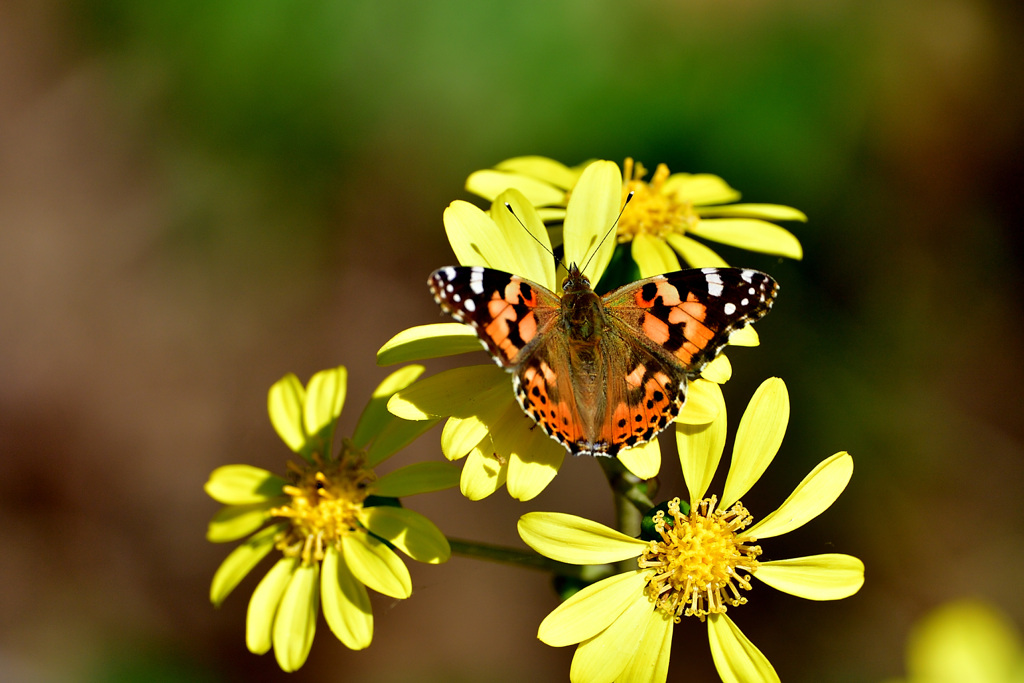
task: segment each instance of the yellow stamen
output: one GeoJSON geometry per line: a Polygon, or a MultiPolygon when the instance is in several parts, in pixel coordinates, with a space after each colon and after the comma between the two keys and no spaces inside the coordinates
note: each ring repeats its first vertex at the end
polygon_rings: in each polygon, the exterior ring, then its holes
{"type": "Polygon", "coordinates": [[[682,616],[697,616],[702,622],[709,613],[725,613],[728,606],[736,606],[748,602],[738,591],[751,589],[749,573],[755,572],[758,565],[756,558],[761,554],[761,547],[748,544],[757,540],[747,537],[740,538],[738,533],[752,522],[752,517],[739,502],[724,511],[715,509],[717,497],[701,500],[686,516],[680,513],[678,497],[668,503],[668,516],[661,510],[654,515],[655,528],[662,541],[652,541],[638,560],[640,569],[656,569],[647,585],[647,592],[657,608],[679,622],[682,616]],[[749,572],[745,577],[740,571],[749,572]]]}
{"type": "Polygon", "coordinates": [[[304,564],[322,560],[328,546],[339,543],[343,536],[362,531],[357,516],[376,476],[367,466],[363,452],[346,440],[338,459],[325,460],[318,454],[314,455],[314,463],[288,464],[292,474],[293,483],[284,487],[284,492],[292,498],[289,503],[271,510],[271,515],[288,519],[291,526],[277,537],[276,546],[285,556],[301,558],[304,564]]]}
{"type": "Polygon", "coordinates": [[[627,158],[624,163],[623,202],[629,192],[633,191],[635,195],[619,220],[617,227],[617,242],[627,243],[640,234],[648,234],[661,238],[674,233],[683,234],[699,222],[699,217],[690,202],[682,200],[675,194],[665,192],[663,186],[670,174],[666,164],[659,164],[649,183],[642,180],[647,171],[640,162],[634,163],[633,158],[627,158]]]}

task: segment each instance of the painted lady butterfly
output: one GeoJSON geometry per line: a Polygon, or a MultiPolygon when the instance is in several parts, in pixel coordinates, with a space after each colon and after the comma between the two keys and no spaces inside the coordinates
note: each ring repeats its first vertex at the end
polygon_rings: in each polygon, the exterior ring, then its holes
{"type": "Polygon", "coordinates": [[[709,268],[678,271],[634,282],[600,297],[577,266],[571,265],[560,297],[542,286],[506,272],[480,267],[444,267],[431,274],[428,283],[438,304],[457,321],[471,325],[498,365],[512,372],[515,395],[523,410],[550,436],[574,454],[611,455],[651,440],[674,420],[685,402],[687,385],[722,349],[733,332],[767,314],[779,289],[777,283],[764,272],[733,268],[709,268]]]}

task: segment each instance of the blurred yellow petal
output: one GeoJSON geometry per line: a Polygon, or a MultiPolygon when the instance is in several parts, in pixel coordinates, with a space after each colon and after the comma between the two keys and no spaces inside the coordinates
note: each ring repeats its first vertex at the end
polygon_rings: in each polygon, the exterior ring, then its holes
{"type": "Polygon", "coordinates": [[[388,410],[393,414],[406,420],[418,420],[451,415],[462,417],[478,414],[482,403],[488,400],[505,400],[505,396],[495,390],[500,388],[513,401],[511,383],[507,373],[493,364],[458,367],[420,380],[395,394],[388,403],[388,410]]]}
{"type": "Polygon", "coordinates": [[[718,417],[709,423],[704,425],[676,424],[676,440],[682,471],[689,493],[689,502],[693,507],[704,497],[717,469],[723,453],[727,428],[727,414],[723,396],[720,390],[713,394],[717,409],[718,417]]]}
{"type": "Polygon", "coordinates": [[[274,548],[274,536],[283,529],[283,525],[276,525],[263,530],[245,541],[231,552],[218,568],[213,578],[210,589],[210,599],[214,606],[219,606],[246,575],[274,548]]]}
{"type": "Polygon", "coordinates": [[[732,459],[719,508],[725,510],[742,497],[760,477],[776,455],[783,439],[788,423],[790,411],[788,392],[784,382],[778,378],[769,378],[758,387],[750,401],[741,419],[736,435],[732,459]]]}
{"type": "Polygon", "coordinates": [[[690,234],[732,246],[759,252],[796,259],[802,259],[802,248],[798,239],[791,233],[778,225],[757,219],[743,218],[723,218],[719,219],[702,219],[689,230],[690,234]]]}
{"type": "Polygon", "coordinates": [[[704,368],[701,372],[701,378],[720,385],[725,383],[731,378],[732,372],[731,363],[725,355],[719,355],[709,363],[704,368]]]}
{"type": "Polygon", "coordinates": [[[556,290],[555,273],[555,264],[547,230],[533,206],[522,194],[513,189],[502,193],[495,201],[491,209],[492,217],[503,233],[507,244],[507,256],[510,260],[510,272],[536,283],[552,291],[556,290]],[[506,201],[512,207],[513,214],[505,205],[506,201]]]}
{"type": "Polygon", "coordinates": [[[489,426],[477,416],[470,416],[465,418],[452,417],[447,420],[441,434],[441,449],[446,458],[453,461],[463,458],[489,434],[489,426]]]}
{"type": "Polygon", "coordinates": [[[301,564],[293,574],[282,597],[274,620],[273,633],[274,653],[280,668],[286,672],[296,671],[305,663],[313,643],[319,606],[319,563],[301,564]]]}
{"type": "Polygon", "coordinates": [[[705,425],[710,423],[717,418],[724,405],[722,395],[721,387],[716,383],[702,379],[698,379],[688,383],[686,401],[683,408],[675,421],[676,424],[705,425]]]}
{"type": "Polygon", "coordinates": [[[759,345],[759,339],[754,326],[748,324],[732,333],[729,338],[729,344],[732,346],[738,346],[753,347],[759,345]]]}
{"type": "Polygon", "coordinates": [[[583,642],[578,646],[570,668],[570,680],[574,683],[611,683],[616,680],[629,663],[639,647],[654,608],[653,603],[641,593],[637,598],[628,605],[625,611],[602,632],[594,637],[583,642]]]}
{"type": "Polygon", "coordinates": [[[723,268],[728,267],[728,263],[715,252],[705,245],[684,235],[674,233],[666,236],[666,242],[681,256],[687,267],[692,268],[717,267],[723,268]]]}
{"type": "Polygon", "coordinates": [[[509,259],[509,246],[504,234],[488,213],[465,201],[458,200],[451,203],[442,216],[449,242],[460,264],[466,266],[482,266],[507,272],[512,269],[514,261],[509,259]]]}
{"type": "Polygon", "coordinates": [[[375,538],[364,533],[342,535],[342,555],[345,563],[359,581],[371,589],[388,596],[401,599],[408,598],[412,591],[411,579],[407,568],[401,558],[383,543],[375,538]]]}
{"type": "Polygon", "coordinates": [[[710,646],[715,665],[723,683],[778,683],[779,677],[767,659],[742,633],[727,615],[715,613],[708,616],[707,620],[710,646]]]}
{"type": "Polygon", "coordinates": [[[231,505],[221,508],[214,516],[208,524],[206,537],[208,541],[217,543],[234,541],[244,537],[260,528],[268,518],[268,511],[283,500],[272,499],[267,501],[245,505],[231,505]]]}
{"type": "Polygon", "coordinates": [[[542,180],[562,190],[569,190],[575,185],[579,178],[582,168],[570,168],[563,164],[550,158],[539,156],[521,156],[508,159],[496,165],[495,168],[503,171],[517,173],[542,180]]]}
{"type": "Polygon", "coordinates": [[[630,245],[632,258],[639,267],[641,278],[645,278],[680,270],[680,263],[675,253],[663,239],[654,237],[647,233],[641,232],[634,237],[630,245]]]}
{"type": "Polygon", "coordinates": [[[297,453],[302,449],[306,442],[306,434],[303,427],[302,412],[305,399],[305,391],[301,383],[294,374],[288,374],[272,386],[268,394],[268,410],[271,421],[278,434],[290,449],[297,453]]]}
{"type": "MultiPolygon", "coordinates": [[[[510,496],[521,501],[531,500],[543,491],[556,475],[566,455],[564,447],[554,441],[538,428],[532,428],[532,421],[526,418],[531,426],[525,428],[517,446],[509,451],[505,451],[501,440],[492,434],[492,440],[497,451],[502,454],[508,453],[509,461],[506,486],[510,496]]],[[[519,409],[517,404],[512,410],[519,409]]]]}
{"type": "Polygon", "coordinates": [[[381,496],[399,498],[420,493],[443,490],[457,486],[459,481],[460,470],[446,462],[429,461],[411,464],[382,476],[373,483],[373,494],[381,496]]]}
{"type": "Polygon", "coordinates": [[[810,472],[778,509],[761,519],[757,524],[742,532],[742,536],[760,539],[769,538],[781,535],[798,528],[820,514],[833,504],[848,484],[853,472],[853,459],[846,452],[840,452],[826,459],[810,472]]]}
{"type": "Polygon", "coordinates": [[[846,598],[856,593],[864,583],[864,564],[858,558],[843,554],[824,554],[813,556],[766,562],[761,562],[753,574],[755,578],[780,591],[811,600],[834,600],[846,598]]]}
{"type": "Polygon", "coordinates": [[[204,487],[205,492],[216,501],[228,505],[243,505],[263,502],[283,494],[283,486],[287,484],[285,480],[263,469],[252,466],[239,464],[221,466],[212,472],[204,487]]]}
{"type": "Polygon", "coordinates": [[[364,447],[394,418],[386,408],[390,396],[413,383],[424,372],[424,367],[420,365],[410,365],[399,369],[389,375],[374,391],[358,421],[352,440],[359,447],[364,447]]]}
{"type": "Polygon", "coordinates": [[[439,422],[440,418],[421,420],[409,421],[394,417],[373,440],[366,452],[367,459],[370,466],[375,466],[383,461],[412,442],[439,422]]]}
{"type": "Polygon", "coordinates": [[[805,214],[797,209],[783,205],[744,203],[702,207],[698,210],[698,214],[703,217],[710,216],[756,218],[773,221],[780,220],[788,220],[806,222],[807,218],[805,214]]]}
{"type": "Polygon", "coordinates": [[[618,683],[666,683],[669,664],[674,621],[659,611],[654,609],[648,618],[645,632],[637,649],[626,668],[617,679],[618,683]]]}
{"type": "Polygon", "coordinates": [[[538,639],[551,646],[558,647],[579,643],[596,635],[605,629],[635,601],[646,599],[643,592],[647,581],[647,572],[629,571],[605,579],[585,587],[567,599],[547,616],[539,626],[538,639]]]}
{"type": "Polygon", "coordinates": [[[334,545],[328,546],[323,562],[321,574],[321,598],[324,615],[330,629],[346,647],[355,650],[365,649],[371,644],[373,632],[373,619],[371,605],[366,588],[356,580],[340,557],[334,545]]]}
{"type": "Polygon", "coordinates": [[[589,264],[584,271],[591,283],[597,283],[611,259],[616,243],[614,238],[605,239],[598,251],[598,245],[612,227],[621,207],[622,176],[617,165],[609,161],[595,161],[584,170],[570,197],[565,220],[563,236],[565,251],[564,261],[568,266],[575,262],[581,269],[589,259],[589,264]]]}
{"type": "Polygon", "coordinates": [[[449,544],[443,533],[425,516],[408,509],[389,506],[376,506],[363,509],[359,520],[374,534],[380,537],[415,560],[431,564],[438,564],[448,560],[451,553],[449,544]]]}
{"type": "Polygon", "coordinates": [[[564,203],[566,194],[563,190],[553,186],[547,182],[516,173],[490,169],[473,172],[466,180],[466,190],[491,201],[507,189],[514,188],[520,192],[535,206],[544,206],[564,203]]]}
{"type": "Polygon", "coordinates": [[[526,544],[538,552],[552,559],[572,564],[605,564],[636,557],[648,546],[647,542],[634,538],[595,522],[569,514],[548,512],[531,512],[522,516],[518,523],[519,534],[526,544]]]}
{"type": "Polygon", "coordinates": [[[249,651],[255,654],[263,654],[271,649],[274,620],[282,597],[299,563],[298,558],[281,558],[271,569],[258,584],[251,597],[247,608],[246,629],[246,644],[249,651]]]}
{"type": "Polygon", "coordinates": [[[312,377],[307,386],[303,412],[305,432],[309,435],[323,435],[326,443],[329,448],[334,426],[343,408],[347,387],[347,369],[343,366],[319,372],[312,377]]]}
{"type": "Polygon", "coordinates": [[[663,185],[663,191],[667,194],[674,194],[680,201],[689,202],[695,206],[733,202],[740,198],[740,193],[732,188],[720,177],[710,174],[696,174],[678,173],[670,176],[663,185]]]}
{"type": "Polygon", "coordinates": [[[382,366],[484,350],[483,346],[475,332],[468,326],[461,323],[434,323],[410,328],[398,333],[382,346],[377,353],[377,364],[382,366]]]}
{"type": "Polygon", "coordinates": [[[490,438],[486,438],[470,452],[464,464],[460,481],[460,491],[469,500],[478,501],[491,495],[506,483],[509,459],[499,458],[493,449],[490,438]]]}
{"type": "Polygon", "coordinates": [[[655,439],[645,443],[618,453],[618,460],[633,474],[643,480],[651,479],[659,474],[661,463],[661,451],[659,442],[655,439]]]}

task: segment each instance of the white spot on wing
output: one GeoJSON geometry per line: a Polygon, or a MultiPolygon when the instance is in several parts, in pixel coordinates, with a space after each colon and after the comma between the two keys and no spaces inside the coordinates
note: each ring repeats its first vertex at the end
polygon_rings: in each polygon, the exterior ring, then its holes
{"type": "Polygon", "coordinates": [[[450,267],[445,267],[442,271],[444,275],[448,280],[452,280],[455,278],[456,274],[454,267],[448,266],[450,267]]]}
{"type": "Polygon", "coordinates": [[[735,304],[729,302],[724,305],[723,310],[726,315],[731,315],[735,313],[736,309],[735,304]]]}
{"type": "Polygon", "coordinates": [[[724,289],[722,283],[712,283],[709,278],[708,285],[708,291],[711,296],[717,297],[722,295],[724,289]]]}
{"type": "Polygon", "coordinates": [[[467,299],[463,305],[466,310],[470,312],[474,312],[476,307],[475,302],[471,299],[467,299]]]}
{"type": "Polygon", "coordinates": [[[752,284],[753,282],[753,278],[755,271],[749,270],[743,270],[741,273],[741,278],[745,281],[752,284]]]}

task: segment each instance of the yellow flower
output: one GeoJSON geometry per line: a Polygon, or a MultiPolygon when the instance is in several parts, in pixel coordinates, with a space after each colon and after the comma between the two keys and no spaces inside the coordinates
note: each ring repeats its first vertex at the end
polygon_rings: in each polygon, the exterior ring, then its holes
{"type": "Polygon", "coordinates": [[[907,650],[907,683],[1021,683],[1024,679],[1024,645],[1020,632],[1006,616],[989,604],[976,600],[964,599],[948,603],[933,611],[917,624],[910,635],[907,650]]]}
{"type": "Polygon", "coordinates": [[[519,520],[519,534],[528,545],[547,557],[572,564],[604,564],[637,558],[637,568],[590,585],[568,599],[542,621],[537,637],[551,646],[578,644],[569,675],[574,683],[666,681],[672,629],[683,617],[692,616],[707,622],[712,655],[721,678],[726,682],[777,681],[779,677],[762,653],[743,635],[725,611],[749,602],[744,593],[752,588],[751,577],[784,592],[814,600],[835,600],[853,595],[863,584],[863,563],[849,555],[831,554],[762,562],[759,541],[795,530],[828,508],[843,491],[852,473],[852,457],[841,451],[820,463],[777,510],[750,527],[752,516],[738,500],[759,478],[776,454],[788,422],[789,404],[784,382],[771,378],[758,389],[744,414],[737,433],[730,469],[721,499],[705,494],[721,457],[725,436],[725,411],[707,427],[677,430],[680,458],[690,495],[689,506],[675,498],[654,515],[654,540],[635,539],[597,523],[563,513],[528,513],[519,520]]]}
{"type": "Polygon", "coordinates": [[[412,590],[408,569],[392,548],[396,548],[415,560],[430,563],[446,562],[451,552],[446,537],[427,518],[397,505],[396,497],[455,486],[458,472],[447,463],[419,463],[378,477],[373,469],[437,421],[410,423],[391,416],[385,406],[392,395],[415,380],[424,368],[410,365],[389,376],[376,390],[359,420],[353,439],[344,439],[338,456],[330,456],[334,427],[345,401],[347,374],[343,366],[315,374],[305,389],[294,375],[287,375],[270,388],[268,403],[271,422],[288,447],[302,457],[300,464],[289,463],[287,479],[248,465],[226,465],[213,471],[204,490],[224,506],[209,523],[207,538],[215,542],[233,541],[249,536],[219,567],[211,583],[210,599],[217,607],[258,563],[276,548],[282,555],[257,586],[249,603],[245,640],[250,651],[262,655],[273,647],[278,664],[285,672],[300,669],[310,651],[320,607],[332,632],[350,649],[363,649],[372,642],[373,622],[367,587],[394,598],[408,598],[412,590]]]}
{"type": "MultiPolygon", "coordinates": [[[[620,243],[631,243],[631,254],[643,277],[680,270],[680,257],[691,267],[723,267],[728,265],[719,255],[694,237],[754,251],[798,259],[802,258],[802,249],[797,237],[770,221],[789,220],[806,221],[806,216],[795,208],[771,204],[735,204],[741,195],[719,177],[709,174],[670,173],[666,164],[659,164],[649,181],[643,180],[647,170],[628,157],[624,164],[622,199],[630,191],[636,193],[617,225],[617,238],[620,243]]],[[[560,221],[583,167],[568,167],[548,158],[531,156],[505,160],[494,168],[475,172],[468,177],[466,186],[469,191],[490,200],[508,188],[516,188],[539,210],[547,221],[560,221]]]]}
{"type": "MultiPolygon", "coordinates": [[[[544,434],[523,411],[515,399],[508,373],[491,363],[444,371],[400,391],[389,403],[389,410],[405,420],[424,420],[448,417],[442,436],[442,452],[451,460],[466,458],[460,483],[463,494],[474,500],[483,499],[504,485],[515,499],[528,500],[539,494],[555,476],[565,456],[565,448],[544,434]]],[[[517,274],[557,293],[556,268],[547,231],[536,211],[517,189],[498,194],[489,214],[465,201],[454,201],[444,213],[444,224],[454,252],[461,265],[483,266],[517,274]],[[507,200],[523,225],[504,207],[507,200]]],[[[565,262],[587,264],[584,272],[592,282],[597,282],[610,261],[614,243],[608,239],[596,249],[619,212],[621,179],[617,165],[609,161],[594,162],[581,174],[565,213],[564,228],[565,262]]],[[[378,363],[383,365],[481,350],[477,336],[469,326],[458,323],[442,323],[411,328],[398,334],[378,351],[378,363]]],[[[706,425],[714,417],[721,390],[711,381],[697,380],[690,384],[687,403],[676,422],[706,425]]],[[[660,468],[660,451],[656,440],[621,453],[619,459],[635,474],[645,480],[655,476],[660,468]]],[[[704,377],[722,382],[732,373],[727,360],[722,357],[705,368],[704,377]]],[[[736,333],[731,341],[743,344],[757,343],[751,328],[736,333]]]]}

